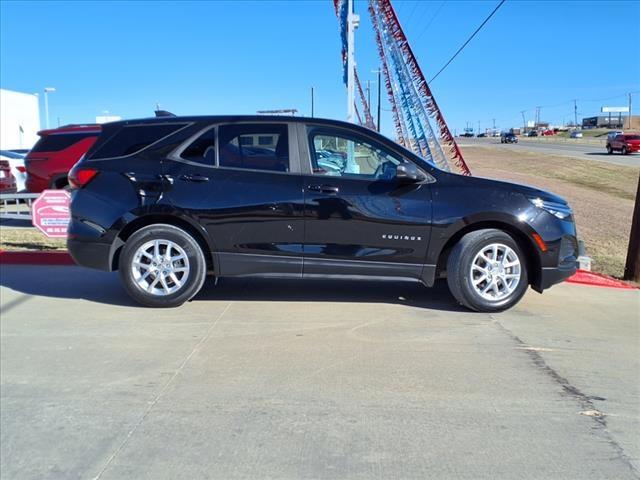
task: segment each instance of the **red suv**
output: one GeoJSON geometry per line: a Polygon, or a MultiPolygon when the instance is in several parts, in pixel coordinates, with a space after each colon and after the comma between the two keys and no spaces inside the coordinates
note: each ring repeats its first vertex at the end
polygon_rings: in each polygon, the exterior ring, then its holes
{"type": "Polygon", "coordinates": [[[619,134],[607,140],[606,147],[607,153],[611,154],[615,151],[619,151],[623,154],[626,154],[640,151],[640,135],[636,134],[619,134]]]}
{"type": "Polygon", "coordinates": [[[82,157],[94,143],[102,131],[100,125],[91,124],[89,125],[69,125],[49,130],[43,130],[37,133],[41,138],[30,151],[25,159],[25,166],[27,171],[26,188],[29,192],[38,193],[46,189],[62,189],[68,187],[67,175],[72,166],[82,157]]]}

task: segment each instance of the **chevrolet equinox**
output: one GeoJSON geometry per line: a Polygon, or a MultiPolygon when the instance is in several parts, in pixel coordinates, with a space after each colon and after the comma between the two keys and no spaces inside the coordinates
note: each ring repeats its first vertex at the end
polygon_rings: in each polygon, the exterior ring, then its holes
{"type": "Polygon", "coordinates": [[[211,116],[203,117],[169,117],[116,122],[103,125],[99,138],[68,174],[72,192],[68,248],[77,264],[107,271],[119,270],[125,289],[138,303],[154,307],[175,307],[192,298],[201,288],[208,273],[217,277],[330,278],[412,280],[431,287],[438,278],[445,278],[456,301],[472,310],[488,312],[508,309],[520,300],[530,284],[538,293],[575,273],[577,250],[576,230],[571,209],[561,197],[534,188],[443,171],[376,132],[344,122],[312,118],[247,116],[211,116]]]}

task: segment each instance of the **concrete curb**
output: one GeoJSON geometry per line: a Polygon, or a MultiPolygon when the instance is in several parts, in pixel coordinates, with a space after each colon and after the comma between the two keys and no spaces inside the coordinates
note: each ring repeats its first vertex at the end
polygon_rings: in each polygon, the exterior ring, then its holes
{"type": "MultiPolygon", "coordinates": [[[[0,264],[13,265],[48,265],[71,266],[76,264],[68,253],[64,251],[56,252],[9,251],[0,250],[0,264]]],[[[578,270],[576,274],[566,280],[569,283],[602,287],[626,289],[636,289],[636,287],[617,279],[605,275],[583,270],[578,270]]]]}

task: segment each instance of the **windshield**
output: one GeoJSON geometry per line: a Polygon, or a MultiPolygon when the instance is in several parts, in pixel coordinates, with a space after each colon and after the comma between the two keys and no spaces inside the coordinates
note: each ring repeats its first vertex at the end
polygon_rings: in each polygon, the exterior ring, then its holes
{"type": "Polygon", "coordinates": [[[8,158],[15,159],[23,159],[24,157],[25,156],[18,153],[17,153],[5,150],[0,150],[0,155],[1,155],[8,158]]]}

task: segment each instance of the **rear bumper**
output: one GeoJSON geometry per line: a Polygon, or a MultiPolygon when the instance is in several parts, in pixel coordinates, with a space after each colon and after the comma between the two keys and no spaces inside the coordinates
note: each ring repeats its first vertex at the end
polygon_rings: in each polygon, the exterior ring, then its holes
{"type": "Polygon", "coordinates": [[[112,244],[108,243],[103,243],[92,241],[88,241],[73,239],[67,239],[67,247],[70,255],[77,265],[105,271],[112,271],[112,252],[112,244]]]}

